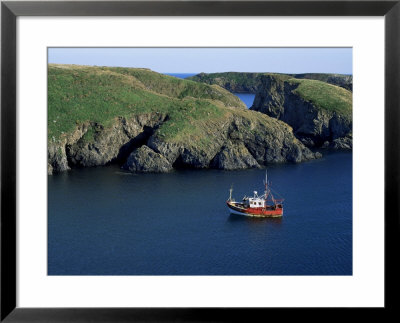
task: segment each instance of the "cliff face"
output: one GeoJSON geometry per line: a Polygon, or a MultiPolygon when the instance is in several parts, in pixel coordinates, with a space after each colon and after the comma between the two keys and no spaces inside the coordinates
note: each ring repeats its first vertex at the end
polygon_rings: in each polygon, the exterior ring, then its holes
{"type": "Polygon", "coordinates": [[[262,83],[262,76],[270,76],[290,79],[288,78],[304,79],[317,80],[341,87],[350,91],[352,91],[352,87],[353,79],[352,75],[321,73],[290,74],[259,73],[231,72],[227,72],[223,73],[200,73],[187,79],[208,84],[215,84],[226,89],[227,90],[234,93],[257,93],[262,83]]]}
{"type": "Polygon", "coordinates": [[[264,76],[262,79],[262,85],[257,93],[252,108],[252,110],[261,112],[283,121],[291,126],[296,136],[305,144],[310,147],[330,147],[340,149],[352,149],[352,124],[351,93],[343,89],[317,81],[293,81],[293,79],[286,80],[270,76],[264,76]]]}
{"type": "Polygon", "coordinates": [[[163,138],[161,134],[162,125],[168,122],[168,115],[154,113],[134,116],[129,119],[117,118],[110,128],[105,128],[98,124],[87,124],[80,126],[69,136],[57,144],[48,144],[48,167],[49,173],[62,172],[74,167],[86,167],[106,165],[112,163],[119,163],[124,169],[136,172],[167,172],[175,168],[197,168],[238,169],[258,167],[271,163],[294,162],[300,162],[320,157],[319,153],[315,155],[298,140],[294,136],[291,128],[278,120],[274,120],[264,115],[249,111],[242,114],[231,113],[225,120],[218,120],[210,127],[206,129],[207,135],[201,142],[195,142],[188,140],[172,140],[163,138]],[[88,135],[94,131],[94,135],[88,135]]]}
{"type": "Polygon", "coordinates": [[[107,128],[95,122],[86,122],[76,127],[76,129],[70,133],[61,137],[59,141],[48,143],[48,173],[67,171],[72,167],[86,167],[107,165],[112,162],[120,162],[126,159],[131,151],[143,144],[156,128],[165,120],[166,116],[158,113],[151,114],[146,114],[136,115],[129,119],[119,117],[115,118],[114,122],[107,128]]]}
{"type": "Polygon", "coordinates": [[[175,168],[204,168],[235,169],[257,167],[270,163],[299,162],[319,157],[302,144],[293,134],[292,128],[280,121],[258,112],[248,110],[237,97],[216,85],[206,85],[165,76],[148,70],[65,66],[49,66],[49,107],[48,170],[49,174],[65,171],[71,168],[100,166],[115,163],[132,172],[167,172],[175,168]]]}
{"type": "Polygon", "coordinates": [[[224,73],[201,73],[191,77],[187,78],[187,79],[211,85],[215,84],[231,92],[238,93],[256,93],[260,82],[260,73],[249,73],[229,72],[224,73]]]}

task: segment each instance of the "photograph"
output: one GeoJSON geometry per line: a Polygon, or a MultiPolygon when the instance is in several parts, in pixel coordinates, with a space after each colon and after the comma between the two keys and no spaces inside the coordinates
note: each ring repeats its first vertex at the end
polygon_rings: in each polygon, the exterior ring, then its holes
{"type": "Polygon", "coordinates": [[[308,319],[310,312],[342,313],[351,309],[366,318],[391,316],[399,311],[394,291],[398,285],[397,255],[399,247],[399,112],[400,0],[232,1],[171,1],[37,1],[9,0],[1,2],[1,241],[0,322],[123,322],[144,321],[155,322],[248,321],[271,312],[308,319]]]}
{"type": "Polygon", "coordinates": [[[353,272],[353,131],[353,49],[349,47],[47,47],[47,190],[48,194],[47,235],[47,274],[51,276],[77,275],[210,276],[291,276],[312,275],[351,276],[353,272]]]}

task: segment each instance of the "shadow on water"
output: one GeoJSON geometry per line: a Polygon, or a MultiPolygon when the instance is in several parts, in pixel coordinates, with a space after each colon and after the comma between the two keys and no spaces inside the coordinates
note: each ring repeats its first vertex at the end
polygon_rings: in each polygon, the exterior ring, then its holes
{"type": "Polygon", "coordinates": [[[247,233],[247,240],[250,244],[255,245],[270,245],[272,239],[274,235],[279,234],[283,231],[282,221],[281,217],[277,218],[267,217],[255,217],[245,216],[230,214],[226,222],[228,226],[232,230],[245,230],[247,233]]]}

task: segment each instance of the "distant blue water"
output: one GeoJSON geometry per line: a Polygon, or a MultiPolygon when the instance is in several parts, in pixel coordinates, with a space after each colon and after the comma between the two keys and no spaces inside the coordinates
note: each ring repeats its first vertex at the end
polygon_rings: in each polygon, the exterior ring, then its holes
{"type": "Polygon", "coordinates": [[[164,74],[172,76],[179,78],[184,79],[191,76],[197,75],[199,73],[164,73],[164,74]]]}
{"type": "Polygon", "coordinates": [[[285,198],[284,215],[281,219],[260,219],[230,215],[225,204],[232,182],[234,187],[233,196],[239,199],[255,190],[261,191],[265,171],[256,169],[236,171],[204,170],[186,170],[165,174],[132,174],[124,172],[115,166],[73,170],[67,173],[48,177],[48,275],[352,275],[352,153],[339,152],[325,155],[322,159],[305,163],[277,165],[269,168],[268,176],[274,188],[285,198]]]}
{"type": "Polygon", "coordinates": [[[255,98],[255,94],[249,93],[232,93],[234,94],[240,98],[246,105],[249,109],[251,107],[253,103],[255,98]]]}

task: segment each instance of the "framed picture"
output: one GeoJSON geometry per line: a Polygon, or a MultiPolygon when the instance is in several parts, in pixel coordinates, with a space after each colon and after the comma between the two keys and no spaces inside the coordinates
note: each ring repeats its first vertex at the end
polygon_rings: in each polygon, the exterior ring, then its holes
{"type": "Polygon", "coordinates": [[[400,4],[396,1],[168,1],[35,2],[3,1],[1,7],[1,87],[1,320],[6,322],[29,321],[79,322],[90,321],[232,321],[267,311],[325,308],[377,308],[376,315],[396,309],[393,292],[398,285],[395,261],[399,243],[398,177],[399,39],[400,4]],[[256,181],[263,182],[261,194],[256,181]]]}

